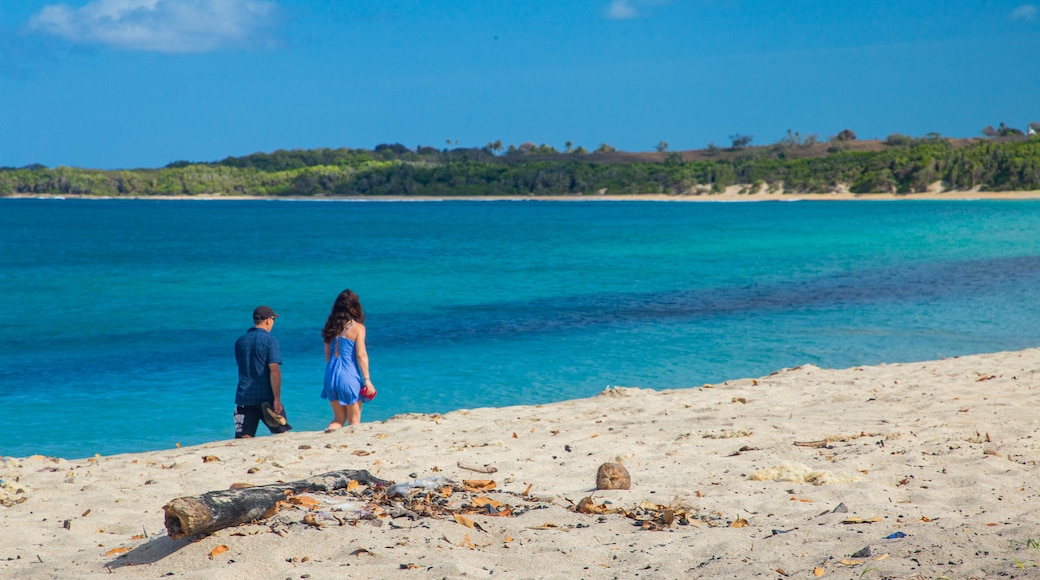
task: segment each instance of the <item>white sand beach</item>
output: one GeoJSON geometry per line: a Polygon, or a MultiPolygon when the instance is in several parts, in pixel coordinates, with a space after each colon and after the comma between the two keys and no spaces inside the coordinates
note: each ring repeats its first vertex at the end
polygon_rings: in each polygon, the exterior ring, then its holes
{"type": "Polygon", "coordinates": [[[194,578],[819,578],[1040,578],[1040,509],[1036,462],[1040,452],[1040,349],[830,371],[810,365],[698,388],[657,392],[633,387],[611,389],[596,397],[541,406],[464,410],[441,415],[404,415],[331,433],[299,432],[152,452],[71,461],[40,456],[0,459],[0,576],[6,578],[157,577],[194,578]],[[232,484],[289,482],[331,471],[358,469],[392,482],[436,483],[412,503],[410,513],[362,485],[348,492],[298,494],[265,519],[175,541],[166,532],[163,506],[175,498],[228,489],[232,484]],[[596,470],[603,462],[621,462],[632,476],[630,490],[595,490],[596,470]]]}

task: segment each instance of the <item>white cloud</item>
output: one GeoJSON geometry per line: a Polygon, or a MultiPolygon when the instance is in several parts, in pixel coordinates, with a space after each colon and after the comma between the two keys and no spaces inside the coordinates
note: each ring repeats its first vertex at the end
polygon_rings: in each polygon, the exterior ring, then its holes
{"type": "Polygon", "coordinates": [[[612,0],[606,11],[606,17],[610,19],[619,20],[625,20],[643,17],[644,9],[650,7],[668,4],[672,0],[612,0]]]}
{"type": "Polygon", "coordinates": [[[275,2],[259,0],[94,0],[79,8],[71,7],[67,4],[47,5],[31,18],[28,29],[57,36],[76,43],[99,44],[121,49],[176,53],[195,53],[211,51],[226,47],[256,45],[266,41],[265,29],[273,22],[277,8],[275,2]]]}
{"type": "Polygon", "coordinates": [[[1012,19],[1017,20],[1033,20],[1037,15],[1038,9],[1035,5],[1029,4],[1025,4],[1017,7],[1011,14],[1012,19]]]}
{"type": "Polygon", "coordinates": [[[612,0],[607,10],[607,18],[620,20],[636,18],[639,15],[636,9],[629,0],[612,0]]]}

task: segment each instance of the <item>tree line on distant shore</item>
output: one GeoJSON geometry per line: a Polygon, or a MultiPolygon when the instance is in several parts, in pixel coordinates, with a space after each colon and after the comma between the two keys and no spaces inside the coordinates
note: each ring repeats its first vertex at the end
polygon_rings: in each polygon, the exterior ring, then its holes
{"type": "Polygon", "coordinates": [[[266,197],[444,196],[529,196],[619,194],[712,194],[733,185],[743,185],[745,191],[824,193],[846,189],[855,193],[920,193],[939,181],[945,191],[978,188],[985,191],[1040,190],[1040,135],[1006,135],[983,139],[951,140],[933,134],[920,139],[896,134],[883,141],[856,142],[852,132],[844,132],[826,144],[792,134],[775,145],[747,147],[750,139],[730,147],[671,153],[663,141],[654,153],[623,153],[605,144],[590,153],[581,148],[560,152],[545,146],[498,147],[443,149],[424,147],[413,149],[397,144],[380,145],[372,149],[345,149],[283,150],[203,163],[176,162],[159,169],[107,170],[38,166],[0,169],[0,196],[43,195],[127,197],[224,195],[266,197]]]}

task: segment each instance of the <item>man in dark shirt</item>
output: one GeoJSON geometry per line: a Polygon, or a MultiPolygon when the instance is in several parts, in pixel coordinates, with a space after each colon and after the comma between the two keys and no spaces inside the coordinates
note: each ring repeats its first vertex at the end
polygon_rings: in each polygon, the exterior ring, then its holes
{"type": "Polygon", "coordinates": [[[254,437],[261,419],[273,434],[282,433],[292,429],[285,420],[285,411],[281,401],[281,358],[279,342],[270,333],[278,315],[268,306],[258,306],[253,313],[254,327],[250,329],[235,342],[235,354],[239,377],[235,400],[236,408],[234,417],[235,429],[235,438],[254,437]]]}

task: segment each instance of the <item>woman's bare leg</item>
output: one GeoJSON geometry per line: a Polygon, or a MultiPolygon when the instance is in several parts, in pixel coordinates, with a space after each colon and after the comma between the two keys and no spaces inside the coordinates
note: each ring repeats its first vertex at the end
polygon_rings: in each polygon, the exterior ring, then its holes
{"type": "Polygon", "coordinates": [[[334,417],[333,421],[327,426],[327,430],[333,430],[341,428],[347,422],[348,412],[348,406],[341,405],[338,401],[330,401],[334,417]]]}
{"type": "Polygon", "coordinates": [[[345,418],[348,424],[353,425],[359,424],[361,415],[361,405],[360,401],[344,407],[345,411],[345,418]]]}

